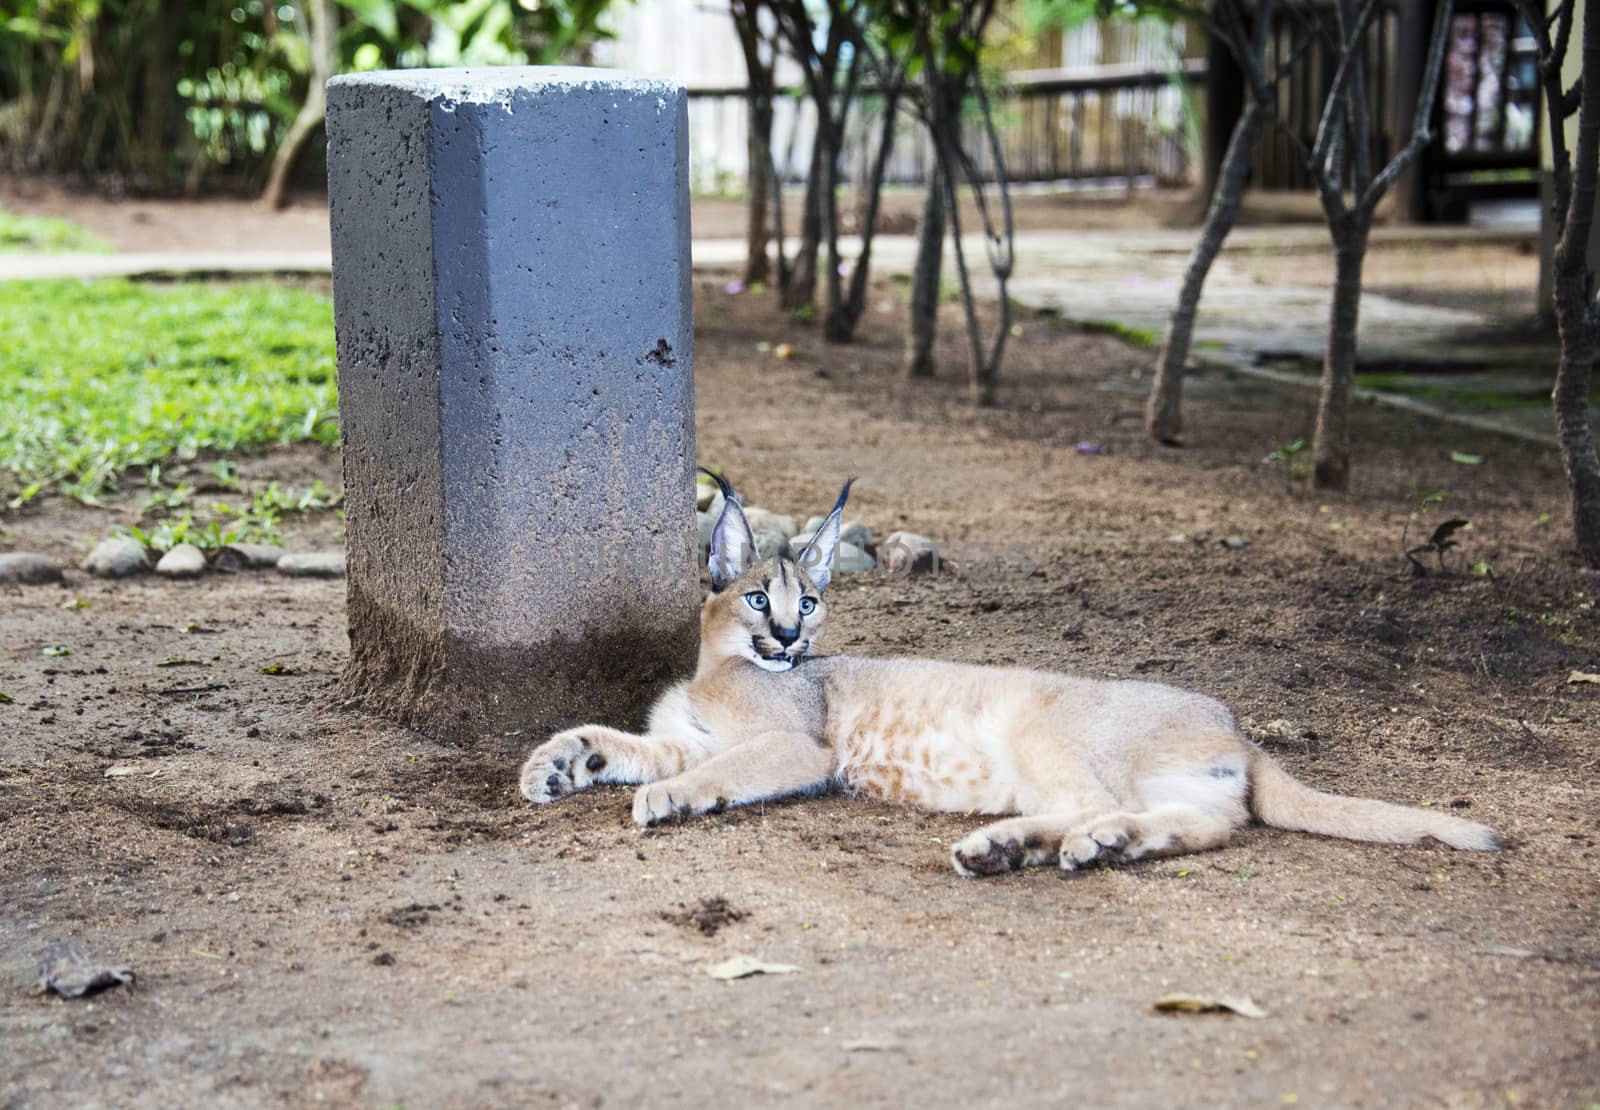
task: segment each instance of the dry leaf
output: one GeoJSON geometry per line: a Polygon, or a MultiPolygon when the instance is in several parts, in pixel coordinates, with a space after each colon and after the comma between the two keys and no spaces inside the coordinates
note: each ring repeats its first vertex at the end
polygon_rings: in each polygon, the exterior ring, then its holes
{"type": "Polygon", "coordinates": [[[704,968],[705,973],[717,980],[734,980],[760,974],[786,974],[798,972],[799,968],[793,965],[766,962],[749,955],[737,955],[725,961],[704,968]]]}
{"type": "Polygon", "coordinates": [[[113,778],[128,777],[142,772],[140,767],[129,765],[113,765],[105,771],[103,777],[108,778],[113,778]]]}
{"type": "Polygon", "coordinates": [[[1180,994],[1171,994],[1160,999],[1153,1006],[1158,1012],[1173,1013],[1232,1013],[1251,1018],[1264,1018],[1268,1013],[1262,1009],[1250,998],[1243,996],[1204,996],[1180,994]]]}
{"type": "Polygon", "coordinates": [[[792,358],[795,352],[795,348],[790,344],[786,343],[782,343],[773,348],[773,352],[778,358],[786,360],[792,358]]]}
{"type": "Polygon", "coordinates": [[[1581,683],[1594,684],[1600,684],[1600,674],[1585,672],[1574,670],[1569,675],[1567,679],[1567,684],[1577,684],[1581,683]]]}

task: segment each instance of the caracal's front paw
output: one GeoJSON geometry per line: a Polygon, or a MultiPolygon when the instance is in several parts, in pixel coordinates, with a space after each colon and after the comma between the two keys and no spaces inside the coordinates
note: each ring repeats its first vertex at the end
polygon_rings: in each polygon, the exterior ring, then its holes
{"type": "Polygon", "coordinates": [[[545,804],[592,784],[606,766],[607,760],[594,741],[585,735],[586,728],[576,728],[556,735],[533,750],[522,768],[520,780],[521,794],[534,804],[545,804]]]}
{"type": "Polygon", "coordinates": [[[1060,868],[1065,871],[1079,870],[1097,863],[1114,864],[1130,857],[1125,852],[1134,837],[1134,831],[1129,821],[1121,817],[1109,817],[1097,820],[1072,831],[1064,838],[1060,855],[1060,868]]]}
{"type": "Polygon", "coordinates": [[[642,828],[679,818],[722,811],[728,804],[725,798],[709,794],[679,779],[670,779],[641,786],[635,793],[633,808],[633,820],[642,828]]]}
{"type": "Polygon", "coordinates": [[[1015,837],[997,837],[980,829],[952,845],[951,856],[955,870],[964,877],[979,877],[1020,869],[1026,863],[1026,850],[1023,843],[1015,837]]]}

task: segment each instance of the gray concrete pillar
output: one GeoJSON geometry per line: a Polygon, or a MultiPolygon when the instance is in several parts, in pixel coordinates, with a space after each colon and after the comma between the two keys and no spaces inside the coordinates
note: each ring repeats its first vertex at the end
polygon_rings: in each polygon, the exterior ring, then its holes
{"type": "Polygon", "coordinates": [[[346,501],[351,655],[344,684],[374,709],[431,732],[458,736],[522,730],[522,739],[581,720],[634,726],[663,683],[692,671],[698,641],[686,95],[680,84],[593,69],[531,68],[383,71],[330,81],[327,128],[334,290],[346,501]]]}

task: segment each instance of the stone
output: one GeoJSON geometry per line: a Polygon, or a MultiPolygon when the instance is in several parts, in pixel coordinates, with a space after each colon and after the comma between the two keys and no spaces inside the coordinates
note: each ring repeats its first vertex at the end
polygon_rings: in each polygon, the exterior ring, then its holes
{"type": "Polygon", "coordinates": [[[696,569],[692,301],[689,241],[687,96],[681,83],[609,70],[555,67],[492,67],[363,73],[336,77],[328,84],[328,168],[339,394],[346,498],[350,659],[341,683],[368,708],[437,735],[468,737],[517,729],[527,738],[591,720],[636,730],[661,687],[691,672],[697,652],[699,591],[696,569]]]}
{"type": "Polygon", "coordinates": [[[780,532],[787,538],[794,536],[800,530],[793,516],[780,515],[764,508],[756,507],[745,509],[745,516],[753,532],[770,529],[780,532]]]}
{"type": "Polygon", "coordinates": [[[820,515],[816,515],[808,518],[800,530],[802,533],[813,535],[822,527],[826,520],[825,516],[820,515]]]}
{"type": "Polygon", "coordinates": [[[143,545],[129,536],[114,536],[100,541],[80,565],[82,569],[98,577],[118,578],[147,572],[150,568],[149,554],[143,545]]]}
{"type": "Polygon", "coordinates": [[[797,533],[789,539],[791,550],[797,554],[813,541],[815,537],[815,530],[808,530],[797,533]]]}
{"type": "Polygon", "coordinates": [[[189,543],[182,543],[175,546],[165,553],[157,563],[155,569],[157,574],[175,578],[189,578],[196,577],[204,573],[207,566],[206,558],[201,548],[189,543]]]}
{"type": "Polygon", "coordinates": [[[787,557],[793,554],[788,539],[780,530],[770,527],[757,529],[751,528],[758,558],[765,559],[781,556],[787,557]]]}
{"type": "Polygon", "coordinates": [[[911,532],[898,531],[889,535],[878,548],[878,557],[884,569],[892,574],[909,576],[937,572],[940,565],[939,547],[934,541],[911,532]]]}
{"type": "Polygon", "coordinates": [[[32,585],[58,583],[63,581],[63,570],[51,559],[41,554],[22,552],[0,553],[0,585],[32,585]]]}
{"type": "Polygon", "coordinates": [[[343,578],[346,573],[346,557],[344,552],[330,552],[285,554],[276,564],[277,573],[293,577],[326,578],[343,578]]]}
{"type": "Polygon", "coordinates": [[[833,570],[839,574],[857,573],[874,569],[877,564],[872,557],[855,545],[841,540],[834,551],[833,570]]]}
{"type": "Polygon", "coordinates": [[[214,569],[222,573],[236,573],[247,570],[269,569],[275,566],[283,554],[282,548],[274,545],[237,543],[223,547],[217,553],[213,561],[214,569]]]}
{"type": "Polygon", "coordinates": [[[864,551],[870,552],[875,546],[873,533],[866,525],[858,521],[853,521],[842,524],[840,537],[842,542],[847,542],[864,551]]]}

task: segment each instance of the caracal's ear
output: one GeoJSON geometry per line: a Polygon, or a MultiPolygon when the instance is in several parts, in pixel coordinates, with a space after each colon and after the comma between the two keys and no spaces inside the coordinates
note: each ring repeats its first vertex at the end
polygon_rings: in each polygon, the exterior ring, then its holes
{"type": "Polygon", "coordinates": [[[721,475],[701,466],[701,471],[709,475],[717,484],[724,499],[723,508],[711,535],[708,565],[713,591],[719,591],[743,574],[755,561],[756,553],[753,534],[743,511],[737,494],[729,482],[721,475]]]}
{"type": "Polygon", "coordinates": [[[811,540],[796,557],[797,564],[804,569],[819,590],[825,590],[831,579],[831,568],[836,548],[840,538],[842,514],[852,485],[856,479],[852,477],[846,481],[833,509],[811,540]]]}

